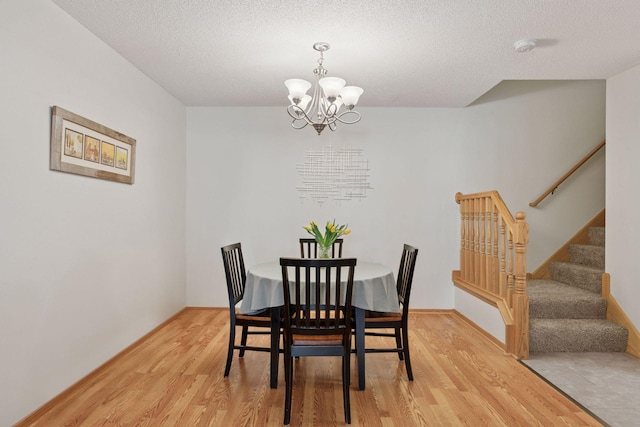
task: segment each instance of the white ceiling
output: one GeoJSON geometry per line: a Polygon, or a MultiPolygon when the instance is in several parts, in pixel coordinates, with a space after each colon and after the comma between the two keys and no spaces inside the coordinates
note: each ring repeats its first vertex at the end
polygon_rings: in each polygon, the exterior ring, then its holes
{"type": "Polygon", "coordinates": [[[311,46],[318,41],[328,42],[332,47],[325,55],[324,66],[331,76],[339,76],[364,89],[359,105],[365,107],[461,107],[471,103],[502,80],[534,79],[605,79],[640,63],[640,0],[319,0],[108,0],[52,0],[60,7],[187,106],[285,106],[287,91],[282,81],[295,77],[312,81],[318,55],[311,46]],[[539,47],[528,53],[517,53],[512,44],[522,38],[537,38],[539,47]]]}

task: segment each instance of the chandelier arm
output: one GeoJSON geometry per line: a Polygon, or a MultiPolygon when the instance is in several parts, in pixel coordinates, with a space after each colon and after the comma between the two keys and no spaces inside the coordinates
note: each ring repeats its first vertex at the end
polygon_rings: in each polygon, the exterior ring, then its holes
{"type": "Polygon", "coordinates": [[[327,107],[325,111],[325,116],[328,118],[335,118],[339,108],[334,102],[327,107]]]}
{"type": "Polygon", "coordinates": [[[326,121],[328,125],[329,124],[334,124],[334,127],[337,120],[337,116],[333,115],[334,116],[327,117],[326,121]]]}
{"type": "Polygon", "coordinates": [[[295,120],[291,123],[293,127],[297,129],[301,129],[307,125],[307,124],[312,125],[315,123],[309,118],[307,114],[303,109],[296,105],[288,105],[287,110],[288,114],[295,120]],[[297,121],[303,121],[306,123],[299,127],[293,126],[293,123],[297,121]]]}
{"type": "Polygon", "coordinates": [[[320,124],[325,123],[328,116],[327,111],[324,105],[324,98],[322,88],[319,86],[318,81],[320,76],[317,73],[316,78],[316,82],[314,86],[314,92],[311,101],[307,107],[306,112],[307,117],[311,120],[311,124],[320,124]],[[310,113],[313,118],[309,117],[310,113]]]}
{"type": "Polygon", "coordinates": [[[347,110],[338,115],[334,116],[335,120],[336,120],[344,124],[354,124],[360,121],[361,119],[361,114],[358,112],[354,110],[347,110]],[[342,117],[346,115],[353,115],[356,117],[352,119],[354,120],[343,119],[342,117]]]}
{"type": "Polygon", "coordinates": [[[300,121],[298,119],[294,119],[291,123],[292,128],[296,129],[297,130],[302,129],[308,125],[309,124],[305,121],[302,121],[302,125],[300,126],[296,126],[296,123],[300,121]]]}

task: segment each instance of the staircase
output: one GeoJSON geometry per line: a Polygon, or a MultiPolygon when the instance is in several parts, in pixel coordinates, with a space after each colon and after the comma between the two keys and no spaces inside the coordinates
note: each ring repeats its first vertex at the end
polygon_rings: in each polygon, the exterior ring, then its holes
{"type": "Polygon", "coordinates": [[[527,280],[527,292],[529,299],[529,349],[531,353],[554,352],[624,352],[627,346],[628,334],[627,329],[606,319],[607,302],[602,296],[602,275],[604,271],[605,253],[604,227],[590,227],[588,231],[589,245],[570,245],[569,250],[569,262],[553,262],[549,264],[550,279],[527,280]]]}

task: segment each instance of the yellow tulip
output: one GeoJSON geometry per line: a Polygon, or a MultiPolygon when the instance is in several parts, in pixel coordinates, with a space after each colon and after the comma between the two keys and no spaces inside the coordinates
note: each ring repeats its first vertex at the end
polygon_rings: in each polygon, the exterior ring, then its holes
{"type": "Polygon", "coordinates": [[[329,221],[326,222],[325,231],[323,234],[319,229],[315,221],[311,221],[309,224],[302,227],[311,234],[317,239],[328,240],[333,240],[338,237],[344,235],[351,233],[351,229],[347,228],[347,225],[336,225],[334,220],[333,222],[329,221]]]}

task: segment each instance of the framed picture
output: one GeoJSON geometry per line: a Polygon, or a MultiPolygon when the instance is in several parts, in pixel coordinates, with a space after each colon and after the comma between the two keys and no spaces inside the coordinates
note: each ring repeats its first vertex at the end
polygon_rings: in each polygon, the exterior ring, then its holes
{"type": "Polygon", "coordinates": [[[135,140],[118,132],[55,105],[52,109],[52,124],[50,162],[50,169],[129,184],[134,184],[135,160],[135,140]]]}

